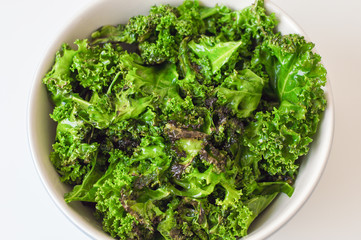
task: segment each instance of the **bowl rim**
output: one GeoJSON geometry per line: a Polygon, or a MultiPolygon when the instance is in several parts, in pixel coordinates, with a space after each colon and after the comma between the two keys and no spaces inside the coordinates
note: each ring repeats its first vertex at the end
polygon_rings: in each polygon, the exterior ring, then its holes
{"type": "MultiPolygon", "coordinates": [[[[79,229],[88,236],[92,238],[104,238],[104,235],[100,236],[98,232],[88,226],[85,222],[80,219],[74,211],[70,211],[69,207],[65,206],[65,200],[61,201],[56,195],[56,190],[50,185],[43,172],[45,170],[41,164],[34,141],[36,134],[34,127],[36,117],[32,111],[36,104],[36,97],[41,90],[39,81],[43,78],[43,74],[41,70],[43,65],[47,64],[47,59],[54,56],[51,50],[55,47],[59,47],[56,40],[61,38],[74,21],[80,21],[83,15],[99,5],[101,5],[106,1],[96,0],[92,0],[79,7],[80,14],[75,13],[71,15],[58,31],[54,38],[50,39],[46,47],[41,55],[40,61],[32,78],[32,82],[29,95],[28,96],[26,118],[27,140],[34,166],[42,183],[53,202],[62,213],[79,229]]],[[[328,122],[326,131],[327,133],[326,143],[324,143],[325,148],[322,151],[323,160],[318,166],[319,170],[315,172],[314,180],[309,183],[304,191],[303,197],[292,202],[291,206],[287,211],[277,218],[275,222],[260,230],[257,230],[251,235],[246,236],[242,239],[264,239],[274,234],[295,216],[301,209],[311,196],[318,184],[325,170],[330,154],[334,136],[335,120],[335,109],[332,91],[329,78],[327,75],[327,82],[325,88],[325,93],[327,101],[327,106],[324,113],[324,117],[323,121],[327,120],[328,122]]],[[[310,41],[305,32],[287,13],[271,1],[265,0],[265,7],[269,12],[273,12],[287,19],[292,26],[296,31],[304,36],[306,40],[310,41]]],[[[313,51],[317,53],[316,46],[313,51]]]]}

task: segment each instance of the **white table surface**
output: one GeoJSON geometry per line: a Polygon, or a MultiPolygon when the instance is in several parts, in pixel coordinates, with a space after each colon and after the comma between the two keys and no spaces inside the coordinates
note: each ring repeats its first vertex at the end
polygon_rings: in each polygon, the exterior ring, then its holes
{"type": "MultiPolygon", "coordinates": [[[[0,120],[0,145],[1,153],[0,170],[0,239],[36,239],[41,240],[90,239],[69,221],[52,202],[41,182],[34,167],[27,142],[26,123],[26,115],[28,96],[35,70],[47,45],[68,18],[76,13],[88,1],[64,0],[49,1],[45,0],[0,0],[0,120]]],[[[336,125],[333,146],[327,167],[318,186],[311,197],[294,218],[270,238],[271,240],[306,239],[361,239],[361,138],[361,73],[361,0],[274,0],[272,1],[284,10],[299,24],[314,43],[326,66],[333,91],[336,108],[336,125]]]]}

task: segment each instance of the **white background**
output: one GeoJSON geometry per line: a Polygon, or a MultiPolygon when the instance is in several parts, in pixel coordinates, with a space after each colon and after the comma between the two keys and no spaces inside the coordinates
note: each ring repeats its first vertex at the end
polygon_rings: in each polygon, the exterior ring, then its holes
{"type": "MultiPolygon", "coordinates": [[[[74,226],[57,208],[49,197],[38,176],[32,161],[27,141],[26,126],[27,101],[33,75],[47,46],[68,19],[81,9],[87,1],[65,0],[50,1],[46,0],[0,0],[0,160],[0,239],[50,239],[54,240],[67,239],[89,239],[86,235],[74,226]]],[[[361,138],[361,13],[361,0],[273,0],[273,2],[284,10],[299,24],[314,43],[326,66],[333,91],[336,109],[336,124],[333,146],[327,167],[318,186],[309,200],[293,219],[269,239],[275,240],[298,239],[361,239],[361,138]]]]}

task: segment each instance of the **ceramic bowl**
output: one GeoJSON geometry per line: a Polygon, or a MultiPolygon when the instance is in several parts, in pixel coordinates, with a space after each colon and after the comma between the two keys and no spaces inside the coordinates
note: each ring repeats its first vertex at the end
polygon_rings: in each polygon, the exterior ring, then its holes
{"type": "MultiPolygon", "coordinates": [[[[78,15],[68,21],[64,28],[50,45],[36,72],[32,87],[28,111],[28,129],[29,143],[36,168],[44,185],[52,199],[67,218],[93,239],[111,239],[109,235],[103,231],[100,223],[95,220],[91,210],[79,203],[66,204],[63,198],[64,194],[70,191],[70,187],[60,182],[58,175],[49,159],[52,144],[54,140],[56,126],[49,116],[52,110],[52,106],[49,100],[46,89],[42,82],[42,78],[51,67],[54,61],[54,57],[56,52],[64,42],[71,44],[75,39],[89,37],[89,34],[102,25],[124,23],[131,17],[140,14],[147,14],[152,5],[168,3],[172,5],[180,5],[182,0],[155,0],[151,1],[139,0],[128,1],[124,0],[101,0],[91,2],[80,11],[78,15]]],[[[320,124],[318,132],[307,156],[303,160],[294,186],[295,190],[293,195],[290,199],[286,194],[280,194],[276,199],[257,219],[251,226],[249,230],[248,240],[265,239],[283,226],[286,222],[292,218],[310,196],[319,180],[326,165],[332,142],[334,124],[333,105],[331,89],[329,83],[324,87],[328,105],[320,124]]],[[[297,24],[284,12],[270,1],[266,1],[265,5],[268,12],[274,12],[279,20],[278,30],[284,34],[291,33],[305,34],[297,24]]],[[[249,0],[208,0],[200,3],[204,5],[213,6],[217,3],[225,5],[233,9],[241,9],[253,3],[249,0]]]]}

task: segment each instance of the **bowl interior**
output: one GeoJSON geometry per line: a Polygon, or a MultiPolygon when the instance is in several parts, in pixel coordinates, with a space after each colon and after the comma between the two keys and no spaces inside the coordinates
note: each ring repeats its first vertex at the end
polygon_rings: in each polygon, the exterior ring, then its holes
{"type": "MultiPolygon", "coordinates": [[[[49,156],[55,135],[55,123],[49,118],[52,108],[46,89],[42,82],[43,77],[53,64],[55,54],[63,42],[71,44],[77,39],[88,37],[90,33],[103,25],[110,24],[126,23],[130,17],[140,14],[146,14],[151,6],[155,4],[168,3],[172,5],[178,5],[183,1],[177,0],[163,0],[153,1],[135,0],[131,1],[117,0],[106,0],[104,1],[95,1],[85,7],[79,15],[69,21],[63,29],[50,45],[36,73],[30,97],[28,113],[28,130],[29,142],[35,165],[45,187],[56,204],[70,220],[88,235],[96,239],[110,239],[109,235],[103,232],[101,225],[95,219],[91,210],[80,203],[66,204],[63,198],[64,193],[69,192],[70,188],[61,182],[57,173],[49,160],[49,156]]],[[[263,239],[276,231],[290,219],[300,208],[310,195],[315,187],[326,164],[332,141],[334,120],[333,115],[333,106],[331,90],[328,82],[325,88],[328,105],[323,117],[318,133],[312,145],[309,153],[303,160],[295,185],[295,191],[292,197],[288,198],[285,194],[280,194],[277,198],[252,225],[246,239],[263,239]]],[[[279,20],[279,29],[283,34],[294,33],[305,35],[293,20],[272,3],[266,0],[266,9],[270,12],[274,12],[279,20]]],[[[213,0],[209,1],[201,1],[202,5],[213,6],[217,4],[224,4],[234,9],[241,9],[252,4],[253,0],[213,0]]]]}

